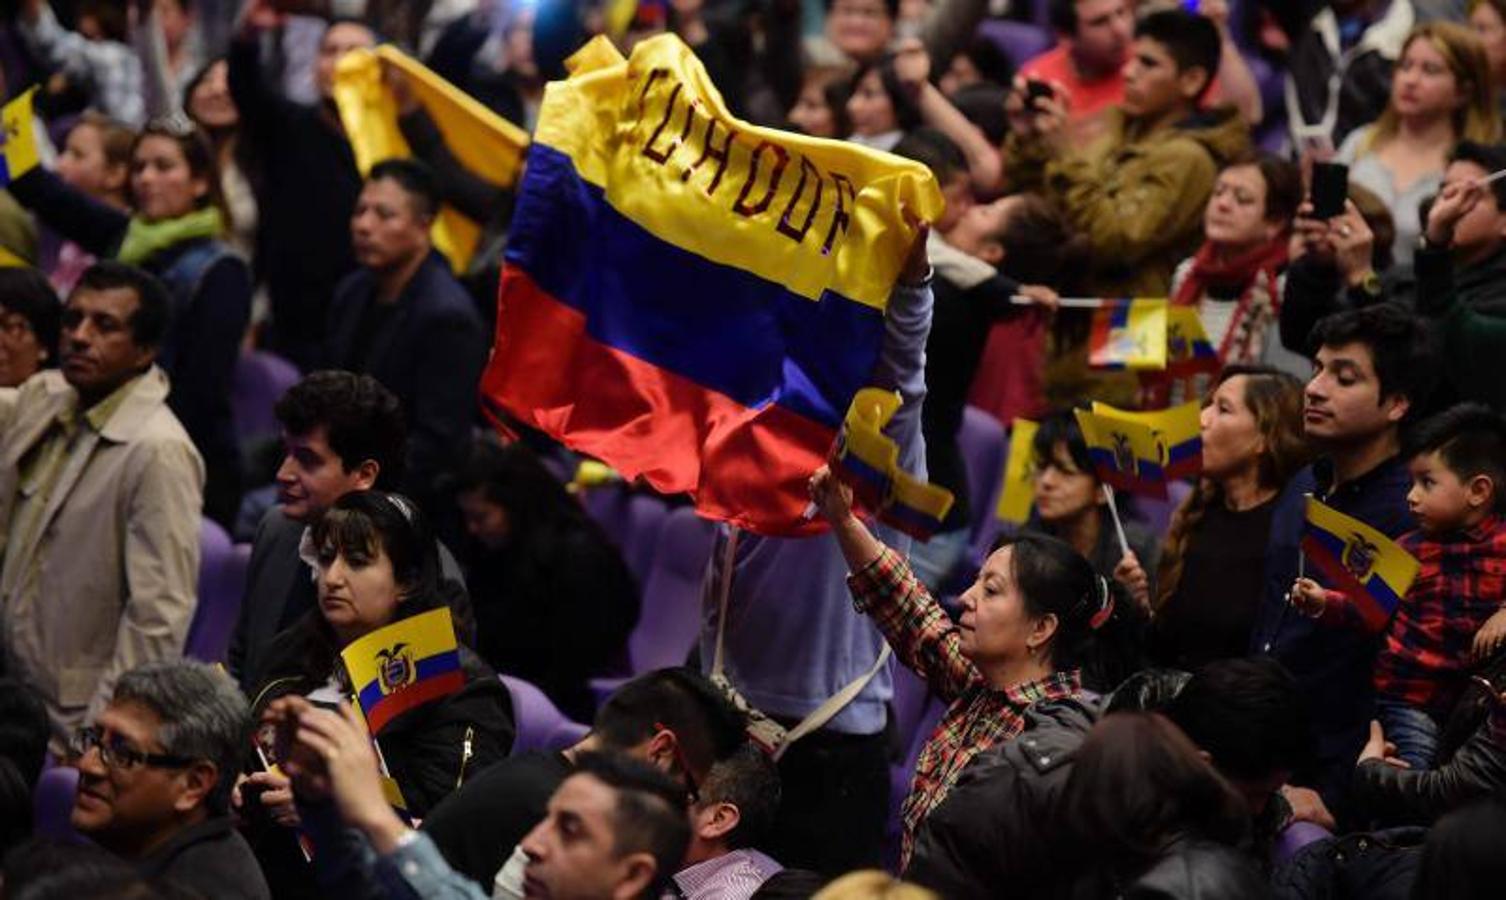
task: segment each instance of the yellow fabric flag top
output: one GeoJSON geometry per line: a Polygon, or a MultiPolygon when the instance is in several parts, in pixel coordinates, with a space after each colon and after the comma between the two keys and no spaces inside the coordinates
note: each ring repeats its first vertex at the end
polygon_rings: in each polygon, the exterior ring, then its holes
{"type": "Polygon", "coordinates": [[[864,387],[854,398],[831,454],[831,469],[845,482],[853,487],[855,495],[883,521],[918,539],[925,540],[937,531],[953,505],[954,497],[949,490],[916,479],[898,465],[898,445],[881,431],[898,409],[901,399],[896,392],[864,387]]]}
{"type": "Polygon", "coordinates": [[[1144,425],[1150,429],[1158,447],[1158,458],[1167,479],[1175,479],[1194,476],[1201,471],[1201,429],[1200,425],[1201,407],[1197,402],[1189,402],[1169,409],[1147,412],[1131,412],[1122,410],[1094,400],[1091,411],[1097,415],[1144,425]]]}
{"type": "Polygon", "coordinates": [[[1017,418],[1012,421],[1003,485],[996,509],[996,515],[1000,520],[1021,525],[1027,521],[1033,504],[1034,478],[1034,453],[1033,444],[1039,425],[1032,421],[1017,418]]]}
{"type": "Polygon", "coordinates": [[[1418,573],[1420,564],[1412,555],[1385,535],[1362,521],[1341,513],[1309,495],[1306,504],[1306,515],[1301,545],[1302,551],[1326,577],[1332,587],[1344,592],[1365,625],[1374,633],[1384,629],[1418,573]]]}
{"type": "Polygon", "coordinates": [[[465,684],[449,608],[441,607],[393,623],[352,642],[340,654],[373,737],[377,736],[394,717],[406,711],[460,690],[465,684]]]}
{"type": "Polygon", "coordinates": [[[1139,298],[1126,302],[1121,300],[1102,307],[1095,312],[1089,341],[1090,365],[1096,368],[1117,369],[1164,369],[1167,363],[1168,306],[1166,299],[1139,298]]]}
{"type": "Polygon", "coordinates": [[[34,120],[33,101],[37,88],[31,88],[7,103],[0,111],[0,187],[25,174],[40,163],[34,133],[34,120]]]}
{"type": "MultiPolygon", "coordinates": [[[[529,142],[527,132],[498,115],[398,49],[386,44],[373,50],[353,50],[341,58],[335,73],[334,98],[362,174],[384,159],[413,156],[399,128],[397,102],[383,76],[382,63],[388,63],[406,76],[415,98],[433,120],[455,160],[475,176],[505,189],[516,184],[529,142]]],[[[436,246],[458,272],[470,263],[478,243],[482,224],[445,205],[435,222],[433,234],[436,246]]]]}
{"type": "Polygon", "coordinates": [[[1075,413],[1096,472],[1101,481],[1117,489],[1162,498],[1167,498],[1166,475],[1161,463],[1162,449],[1150,427],[1140,422],[1077,409],[1075,413]]]}

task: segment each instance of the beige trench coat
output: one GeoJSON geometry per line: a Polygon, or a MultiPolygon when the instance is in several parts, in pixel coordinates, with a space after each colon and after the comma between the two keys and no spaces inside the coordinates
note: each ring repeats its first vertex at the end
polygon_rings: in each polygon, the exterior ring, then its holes
{"type": "MultiPolygon", "coordinates": [[[[85,428],[79,448],[65,464],[41,525],[30,546],[20,547],[0,573],[0,619],[9,669],[42,692],[59,739],[99,714],[120,674],[140,664],[180,656],[195,607],[204,463],[166,402],[169,379],[155,365],[133,388],[99,434],[85,428]],[[41,565],[35,591],[21,591],[26,569],[35,561],[41,565]]],[[[20,463],[75,394],[59,372],[49,370],[26,381],[10,405],[0,398],[0,542],[7,551],[13,516],[20,497],[20,463]]]]}

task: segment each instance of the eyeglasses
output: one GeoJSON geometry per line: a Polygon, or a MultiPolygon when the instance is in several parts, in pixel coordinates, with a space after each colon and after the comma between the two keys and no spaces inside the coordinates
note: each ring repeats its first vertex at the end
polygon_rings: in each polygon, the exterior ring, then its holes
{"type": "Polygon", "coordinates": [[[699,795],[698,784],[693,774],[690,766],[680,746],[679,739],[673,730],[661,723],[656,721],[654,727],[656,731],[665,731],[675,736],[672,750],[676,763],[680,770],[686,784],[686,793],[689,804],[694,805],[699,802],[699,795]]]}
{"type": "Polygon", "coordinates": [[[112,733],[107,734],[97,727],[80,728],[75,734],[69,748],[74,759],[80,759],[92,749],[98,749],[104,765],[112,769],[129,770],[143,765],[161,768],[184,768],[195,762],[193,758],[169,754],[148,753],[132,748],[122,736],[112,733]]]}

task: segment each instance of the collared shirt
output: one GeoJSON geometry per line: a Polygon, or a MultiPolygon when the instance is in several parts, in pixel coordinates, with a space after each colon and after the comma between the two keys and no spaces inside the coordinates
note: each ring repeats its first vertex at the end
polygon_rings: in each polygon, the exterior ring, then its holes
{"type": "Polygon", "coordinates": [[[1492,515],[1468,530],[1431,538],[1417,531],[1404,537],[1401,543],[1420,563],[1419,573],[1396,612],[1377,662],[1375,685],[1378,696],[1403,701],[1444,722],[1465,685],[1473,639],[1486,620],[1506,604],[1506,521],[1492,515]]]}
{"type": "MultiPolygon", "coordinates": [[[[20,497],[13,510],[9,534],[13,536],[6,545],[6,562],[8,566],[11,555],[33,545],[54,492],[80,445],[79,439],[85,427],[99,435],[142,376],[136,376],[80,415],[78,408],[78,398],[75,393],[57,414],[55,424],[21,461],[20,497]]],[[[43,554],[33,554],[31,567],[18,587],[22,592],[30,590],[30,582],[40,570],[43,554]]]]}
{"type": "Polygon", "coordinates": [[[1048,677],[1002,690],[994,688],[962,653],[958,628],[909,568],[903,557],[888,547],[874,560],[847,579],[857,610],[868,614],[886,638],[900,661],[921,676],[935,694],[950,704],[919,756],[911,790],[902,807],[901,869],[908,863],[916,831],[926,816],[942,802],[964,768],[979,752],[1018,736],[1025,727],[1024,712],[1036,702],[1079,696],[1082,690],[1078,670],[1051,673],[1048,677]]]}
{"type": "Polygon", "coordinates": [[[682,897],[686,900],[747,900],[764,881],[783,869],[779,863],[761,852],[751,849],[739,849],[685,868],[672,877],[678,892],[675,896],[682,897]]]}

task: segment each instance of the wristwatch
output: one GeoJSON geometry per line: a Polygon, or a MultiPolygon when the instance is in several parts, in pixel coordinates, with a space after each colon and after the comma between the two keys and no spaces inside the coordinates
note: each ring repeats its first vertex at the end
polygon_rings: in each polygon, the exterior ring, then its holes
{"type": "Polygon", "coordinates": [[[1371,268],[1357,284],[1353,285],[1352,290],[1360,292],[1370,299],[1377,299],[1382,296],[1383,290],[1380,276],[1371,268]]]}

